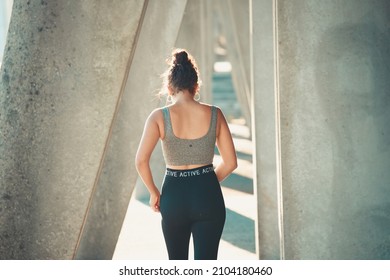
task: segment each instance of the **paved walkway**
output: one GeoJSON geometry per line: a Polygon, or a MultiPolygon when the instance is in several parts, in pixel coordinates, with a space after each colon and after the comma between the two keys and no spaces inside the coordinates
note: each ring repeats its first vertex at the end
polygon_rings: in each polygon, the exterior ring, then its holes
{"type": "MultiPolygon", "coordinates": [[[[255,228],[256,202],[253,194],[252,169],[252,144],[249,139],[249,129],[243,125],[237,124],[231,124],[230,128],[233,135],[239,161],[237,170],[223,182],[222,189],[227,209],[227,216],[219,251],[219,259],[224,260],[247,260],[256,259],[255,250],[255,228]]],[[[151,211],[146,202],[138,201],[134,195],[129,204],[127,213],[116,248],[113,259],[128,260],[167,260],[167,255],[160,224],[161,221],[160,214],[151,211]]],[[[216,153],[214,162],[217,163],[221,159],[216,153]]],[[[190,245],[190,259],[193,258],[192,244],[190,245]]]]}

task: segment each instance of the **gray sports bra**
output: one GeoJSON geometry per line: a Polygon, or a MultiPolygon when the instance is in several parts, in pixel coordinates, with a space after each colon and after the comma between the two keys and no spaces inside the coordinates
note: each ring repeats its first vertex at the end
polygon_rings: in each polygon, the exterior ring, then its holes
{"type": "Polygon", "coordinates": [[[212,113],[208,133],[200,138],[192,139],[185,139],[179,138],[174,135],[169,110],[167,107],[162,108],[164,119],[164,126],[165,136],[161,143],[162,143],[162,148],[165,161],[167,165],[175,166],[188,165],[205,165],[212,164],[213,161],[216,138],[217,110],[216,106],[211,106],[212,113]]]}

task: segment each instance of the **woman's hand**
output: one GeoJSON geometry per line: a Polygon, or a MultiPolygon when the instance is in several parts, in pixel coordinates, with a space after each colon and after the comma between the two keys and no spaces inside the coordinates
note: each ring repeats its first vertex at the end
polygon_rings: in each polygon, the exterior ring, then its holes
{"type": "Polygon", "coordinates": [[[160,194],[158,190],[156,190],[150,194],[150,197],[149,204],[153,211],[158,212],[160,212],[160,194]]]}

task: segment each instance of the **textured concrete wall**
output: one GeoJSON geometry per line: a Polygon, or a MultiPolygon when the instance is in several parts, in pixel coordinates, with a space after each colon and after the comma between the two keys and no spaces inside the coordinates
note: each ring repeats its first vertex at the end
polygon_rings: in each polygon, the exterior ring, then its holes
{"type": "Polygon", "coordinates": [[[389,31],[390,7],[388,0],[366,1],[351,0],[339,1],[280,1],[278,3],[278,20],[277,24],[279,49],[283,187],[284,203],[285,255],[287,259],[390,259],[390,95],[390,35],[389,31]]]}
{"type": "Polygon", "coordinates": [[[1,72],[0,97],[0,248],[0,259],[68,259],[72,257],[81,232],[85,214],[98,176],[115,110],[142,10],[144,1],[119,1],[114,3],[102,1],[27,1],[15,0],[1,72]]]}
{"type": "Polygon", "coordinates": [[[252,135],[254,144],[254,182],[258,213],[256,223],[256,240],[257,254],[260,259],[279,259],[283,258],[283,253],[280,247],[281,242],[280,221],[280,194],[279,181],[278,177],[280,173],[278,167],[279,160],[277,156],[278,146],[277,139],[279,138],[277,126],[278,118],[277,116],[278,112],[275,105],[278,101],[275,86],[277,77],[275,75],[275,64],[274,31],[273,26],[274,22],[272,1],[266,0],[256,1],[251,1],[251,18],[252,22],[251,39],[251,59],[252,63],[251,68],[252,74],[251,78],[252,100],[251,114],[252,118],[252,135]]]}
{"type": "MultiPolygon", "coordinates": [[[[82,239],[76,255],[77,259],[112,259],[118,237],[124,220],[128,204],[136,181],[137,175],[134,164],[135,155],[147,116],[159,104],[156,94],[161,85],[160,75],[166,68],[165,59],[174,45],[184,11],[186,0],[178,3],[174,0],[166,1],[148,0],[136,44],[134,55],[132,59],[124,92],[112,130],[112,138],[109,145],[100,177],[87,219],[82,239]]],[[[165,164],[161,159],[160,165],[153,165],[154,174],[164,174],[165,164]]]]}

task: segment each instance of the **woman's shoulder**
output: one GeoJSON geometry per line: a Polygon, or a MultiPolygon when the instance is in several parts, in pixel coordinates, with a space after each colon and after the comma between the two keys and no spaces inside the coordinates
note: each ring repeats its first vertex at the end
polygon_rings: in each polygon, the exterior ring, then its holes
{"type": "Polygon", "coordinates": [[[169,110],[172,105],[168,105],[164,106],[158,107],[152,110],[150,114],[150,115],[163,114],[164,109],[165,110],[169,110]]]}
{"type": "Polygon", "coordinates": [[[201,105],[207,110],[204,110],[210,112],[210,110],[214,110],[214,111],[216,114],[218,122],[222,118],[224,118],[224,115],[220,107],[216,105],[212,104],[204,103],[200,103],[200,105],[201,105]]]}
{"type": "Polygon", "coordinates": [[[151,120],[158,121],[163,118],[163,109],[167,107],[159,107],[154,109],[153,109],[149,115],[148,119],[149,118],[151,120]]]}
{"type": "Polygon", "coordinates": [[[207,103],[200,102],[199,104],[203,106],[209,110],[212,108],[213,108],[218,111],[221,111],[220,107],[216,105],[207,103]]]}

